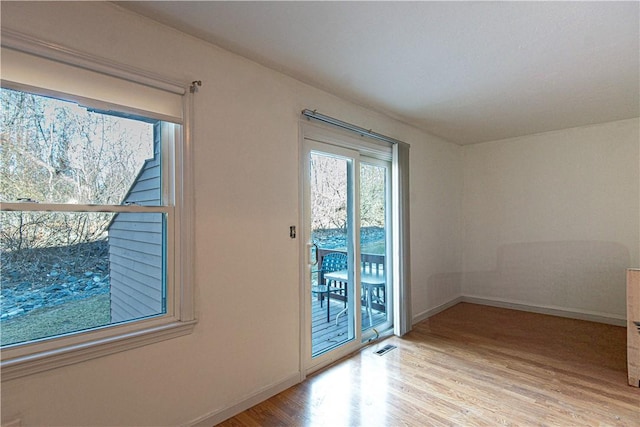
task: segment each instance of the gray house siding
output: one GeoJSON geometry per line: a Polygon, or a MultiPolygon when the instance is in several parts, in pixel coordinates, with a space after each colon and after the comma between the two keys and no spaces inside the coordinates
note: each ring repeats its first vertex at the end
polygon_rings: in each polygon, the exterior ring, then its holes
{"type": "MultiPolygon", "coordinates": [[[[109,242],[111,318],[111,322],[121,322],[161,313],[165,311],[163,272],[164,267],[163,250],[163,234],[164,222],[163,215],[158,213],[120,213],[114,217],[109,227],[109,242]]],[[[161,201],[160,129],[159,123],[154,126],[154,158],[146,160],[133,184],[122,204],[133,203],[140,205],[159,205],[161,201]]]]}

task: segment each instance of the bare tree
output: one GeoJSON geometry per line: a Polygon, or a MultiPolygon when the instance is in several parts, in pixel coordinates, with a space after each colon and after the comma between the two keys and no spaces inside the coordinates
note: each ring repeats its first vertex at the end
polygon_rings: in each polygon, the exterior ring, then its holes
{"type": "Polygon", "coordinates": [[[360,173],[360,201],[361,227],[384,227],[385,223],[385,188],[386,184],[385,169],[381,167],[362,163],[360,173]]]}
{"type": "Polygon", "coordinates": [[[323,155],[312,154],[311,159],[311,174],[310,178],[311,182],[311,186],[312,230],[325,229],[346,229],[347,223],[347,164],[345,160],[323,155]]]}
{"type": "MultiPolygon", "coordinates": [[[[110,204],[121,203],[146,159],[153,156],[153,137],[152,124],[88,111],[74,104],[18,91],[1,89],[2,118],[0,155],[0,200],[10,202],[25,200],[46,203],[110,204]]],[[[3,251],[69,245],[103,239],[112,214],[97,214],[42,212],[2,212],[0,219],[0,235],[3,251]]]]}
{"type": "MultiPolygon", "coordinates": [[[[347,219],[347,160],[324,155],[313,154],[310,159],[311,165],[311,189],[312,229],[346,229],[347,219]]],[[[385,221],[385,189],[386,181],[384,168],[375,165],[361,164],[360,171],[360,217],[362,227],[384,227],[385,221]]]]}

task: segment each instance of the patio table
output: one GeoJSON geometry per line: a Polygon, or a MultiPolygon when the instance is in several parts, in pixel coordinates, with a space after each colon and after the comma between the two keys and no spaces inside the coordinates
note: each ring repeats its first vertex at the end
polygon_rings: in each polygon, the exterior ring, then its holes
{"type": "MultiPolygon", "coordinates": [[[[369,320],[369,326],[372,326],[372,314],[371,309],[372,293],[373,289],[385,287],[386,281],[384,274],[374,274],[362,272],[360,277],[361,285],[365,292],[366,303],[369,320]]],[[[334,272],[324,274],[325,279],[348,283],[348,270],[340,270],[334,272]]],[[[344,313],[349,308],[347,307],[336,316],[336,325],[337,325],[340,315],[344,313]]]]}

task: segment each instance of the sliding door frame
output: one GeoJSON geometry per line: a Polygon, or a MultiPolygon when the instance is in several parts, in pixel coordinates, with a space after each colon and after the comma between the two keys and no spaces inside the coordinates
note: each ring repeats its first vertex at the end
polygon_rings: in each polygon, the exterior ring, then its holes
{"type": "MultiPolygon", "coordinates": [[[[388,264],[394,266],[391,270],[391,284],[389,288],[392,292],[393,329],[363,334],[364,341],[354,340],[354,345],[344,346],[343,351],[333,351],[331,356],[318,358],[317,363],[310,358],[310,337],[307,331],[310,307],[306,290],[306,277],[310,253],[307,240],[309,231],[305,230],[301,235],[300,244],[300,273],[299,277],[300,303],[300,366],[301,380],[305,379],[307,374],[319,369],[357,350],[379,338],[394,334],[399,336],[409,331],[411,327],[411,318],[409,285],[407,271],[408,262],[400,257],[408,256],[408,241],[403,241],[402,225],[404,217],[408,226],[408,203],[402,203],[408,192],[408,172],[408,145],[404,144],[407,166],[403,171],[398,166],[398,152],[404,153],[395,145],[362,136],[359,138],[353,133],[318,124],[302,119],[300,123],[299,154],[299,196],[300,200],[299,223],[302,227],[306,227],[306,220],[305,185],[306,174],[309,168],[305,166],[308,154],[305,139],[356,151],[363,157],[387,161],[390,165],[391,195],[389,232],[392,240],[391,251],[393,259],[388,264]]],[[[361,335],[361,324],[359,320],[356,324],[357,333],[361,335]]],[[[356,257],[360,255],[359,244],[357,251],[356,257]]]]}
{"type": "MultiPolygon", "coordinates": [[[[341,147],[306,137],[303,142],[303,177],[308,178],[302,183],[304,196],[303,205],[304,218],[301,235],[305,253],[301,267],[304,272],[304,280],[302,286],[304,319],[300,319],[306,331],[304,339],[304,363],[307,373],[314,371],[356,351],[360,346],[360,336],[361,320],[357,310],[360,306],[360,289],[357,285],[360,281],[359,261],[360,257],[359,241],[360,237],[359,219],[356,214],[359,203],[359,189],[358,180],[354,178],[359,168],[359,154],[356,150],[341,147]],[[345,315],[347,319],[347,335],[343,341],[321,353],[314,355],[312,342],[313,338],[312,317],[310,300],[311,294],[311,270],[320,268],[320,265],[312,265],[311,250],[311,243],[312,232],[309,221],[311,213],[304,208],[310,206],[310,184],[308,179],[310,170],[310,158],[313,153],[342,160],[347,163],[346,179],[347,191],[347,230],[346,241],[348,261],[348,272],[347,311],[345,315]]],[[[328,298],[324,304],[330,304],[328,298]]]]}

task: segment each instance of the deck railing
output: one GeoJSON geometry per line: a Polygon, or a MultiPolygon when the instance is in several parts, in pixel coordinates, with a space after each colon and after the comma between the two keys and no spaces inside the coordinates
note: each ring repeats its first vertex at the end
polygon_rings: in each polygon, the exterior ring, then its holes
{"type": "MultiPolygon", "coordinates": [[[[374,275],[385,275],[385,255],[362,253],[361,256],[361,272],[374,275]]],[[[384,288],[377,288],[375,291],[375,298],[372,302],[372,308],[373,308],[379,311],[386,311],[385,305],[386,303],[386,292],[384,288]]],[[[342,253],[346,254],[348,252],[339,250],[322,248],[318,248],[317,254],[317,265],[322,267],[322,262],[325,255],[329,253],[342,253]]],[[[343,295],[338,294],[332,295],[332,299],[344,300],[346,298],[343,295]]],[[[318,278],[318,283],[323,283],[324,281],[323,273],[321,271],[318,278]]]]}

